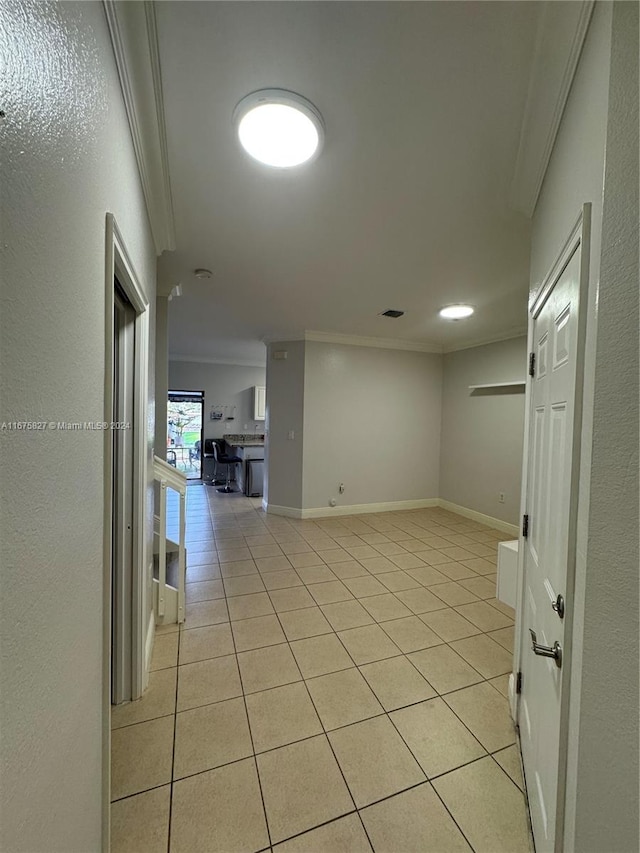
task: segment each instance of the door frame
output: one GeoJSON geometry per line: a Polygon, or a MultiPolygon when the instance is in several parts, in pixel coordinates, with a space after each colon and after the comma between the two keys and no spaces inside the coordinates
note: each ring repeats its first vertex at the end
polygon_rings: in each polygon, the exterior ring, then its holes
{"type": "MultiPolygon", "coordinates": [[[[200,402],[201,407],[200,450],[200,458],[199,462],[200,474],[199,478],[187,478],[187,480],[203,480],[204,476],[204,437],[205,415],[205,390],[178,390],[169,388],[167,391],[167,409],[166,428],[168,436],[168,405],[171,401],[170,396],[172,393],[176,395],[184,394],[185,395],[200,395],[199,400],[195,401],[185,401],[188,402],[200,402]]],[[[167,449],[170,449],[167,445],[167,449]]]]}
{"type": "MultiPolygon", "coordinates": [[[[561,697],[555,837],[555,849],[561,851],[563,839],[567,782],[567,749],[568,745],[573,626],[576,615],[575,586],[576,554],[578,537],[579,487],[582,453],[583,404],[585,387],[585,359],[587,319],[591,307],[589,301],[589,285],[591,238],[591,203],[584,203],[566,241],[540,288],[531,296],[528,316],[527,353],[534,352],[533,328],[534,320],[574,254],[580,248],[578,336],[576,347],[576,365],[572,451],[572,469],[570,494],[568,552],[565,603],[563,659],[561,679],[562,693],[561,697]]],[[[522,671],[523,658],[529,651],[528,645],[522,641],[525,587],[525,546],[521,527],[519,536],[514,653],[515,678],[511,679],[509,699],[513,718],[519,725],[520,695],[515,688],[518,673],[522,671]]],[[[523,463],[521,497],[521,515],[527,514],[532,388],[532,378],[527,370],[526,386],[523,463]]]]}
{"type": "MultiPolygon", "coordinates": [[[[149,300],[140,282],[113,213],[106,213],[105,292],[104,405],[103,420],[107,424],[111,421],[113,409],[114,365],[113,353],[114,339],[114,302],[116,277],[135,312],[134,379],[133,491],[132,499],[134,523],[132,545],[133,554],[132,615],[131,635],[132,639],[132,699],[140,698],[147,678],[145,655],[147,626],[144,613],[147,552],[146,509],[147,491],[147,424],[149,365],[149,300]]],[[[113,458],[112,431],[106,427],[103,438],[103,484],[103,732],[102,744],[103,850],[109,850],[110,794],[111,785],[110,762],[111,738],[110,716],[111,702],[111,625],[112,615],[111,592],[113,507],[113,458]]]]}

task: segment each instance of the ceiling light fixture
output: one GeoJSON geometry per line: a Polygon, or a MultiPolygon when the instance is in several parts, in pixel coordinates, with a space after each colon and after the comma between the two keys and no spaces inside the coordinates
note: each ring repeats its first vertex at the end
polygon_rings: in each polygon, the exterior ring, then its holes
{"type": "Polygon", "coordinates": [[[206,269],[202,268],[194,269],[194,274],[197,278],[202,279],[208,279],[212,278],[212,274],[211,270],[206,269]]]}
{"type": "Polygon", "coordinates": [[[379,315],[382,316],[394,318],[398,318],[404,315],[404,311],[393,309],[389,309],[383,312],[379,315]]]}
{"type": "Polygon", "coordinates": [[[474,309],[471,305],[463,304],[455,304],[453,305],[445,306],[439,311],[439,315],[446,319],[457,320],[470,317],[474,313],[474,309]]]}
{"type": "Polygon", "coordinates": [[[278,168],[291,168],[307,162],[319,154],[324,138],[324,125],[320,113],[308,100],[292,92],[278,89],[266,89],[252,93],[241,100],[234,110],[233,120],[241,145],[250,156],[262,163],[278,168]]]}

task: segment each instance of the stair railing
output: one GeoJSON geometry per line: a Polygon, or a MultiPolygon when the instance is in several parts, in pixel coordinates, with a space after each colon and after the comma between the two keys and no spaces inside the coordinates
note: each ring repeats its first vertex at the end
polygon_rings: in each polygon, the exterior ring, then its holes
{"type": "Polygon", "coordinates": [[[180,510],[179,520],[178,557],[178,584],[177,623],[183,622],[185,617],[185,595],[186,561],[185,539],[186,529],[186,476],[165,461],[154,455],[154,479],[159,485],[159,576],[157,617],[165,616],[166,595],[167,559],[167,489],[171,488],[178,493],[180,510]]]}

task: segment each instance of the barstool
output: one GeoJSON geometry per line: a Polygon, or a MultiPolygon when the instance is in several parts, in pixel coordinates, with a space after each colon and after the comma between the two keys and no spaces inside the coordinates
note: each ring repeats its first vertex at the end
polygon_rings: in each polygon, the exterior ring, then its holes
{"type": "Polygon", "coordinates": [[[237,456],[224,455],[220,453],[218,445],[214,441],[213,446],[213,451],[216,464],[216,470],[218,465],[226,465],[227,467],[226,483],[224,487],[218,488],[217,491],[221,493],[232,493],[237,491],[236,489],[232,489],[230,485],[231,479],[231,466],[242,462],[241,458],[237,456]]]}

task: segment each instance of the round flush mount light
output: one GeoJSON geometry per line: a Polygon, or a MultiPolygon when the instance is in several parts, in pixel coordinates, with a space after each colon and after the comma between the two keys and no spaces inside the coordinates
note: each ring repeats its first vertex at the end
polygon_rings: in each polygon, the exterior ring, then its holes
{"type": "Polygon", "coordinates": [[[263,164],[278,168],[289,168],[298,166],[318,156],[324,139],[324,128],[321,114],[308,100],[292,92],[278,89],[265,89],[250,94],[241,100],[234,110],[233,120],[240,143],[249,155],[263,164]]]}
{"type": "Polygon", "coordinates": [[[474,309],[471,305],[463,304],[456,304],[443,307],[439,312],[440,316],[446,319],[457,320],[467,318],[474,313],[474,309]]]}
{"type": "Polygon", "coordinates": [[[212,278],[212,274],[211,270],[206,269],[202,268],[196,268],[194,272],[195,277],[199,279],[208,279],[212,278]]]}

